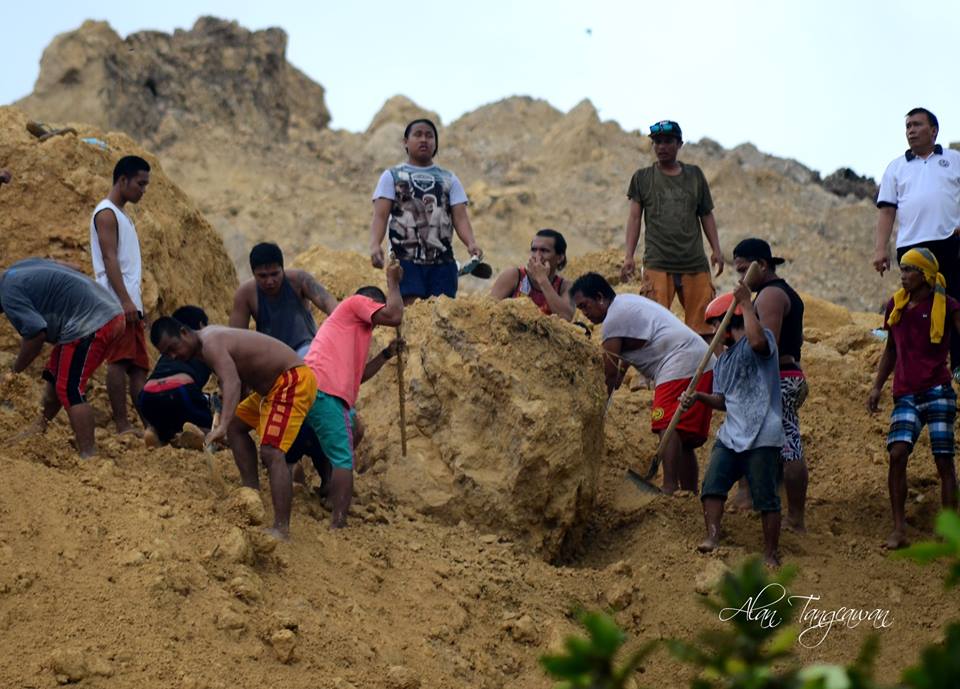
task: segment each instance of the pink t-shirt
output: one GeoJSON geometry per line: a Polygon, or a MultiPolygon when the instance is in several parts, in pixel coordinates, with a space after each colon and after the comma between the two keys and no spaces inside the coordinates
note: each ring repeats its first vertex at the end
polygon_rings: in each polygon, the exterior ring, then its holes
{"type": "Polygon", "coordinates": [[[340,398],[351,408],[355,406],[367,360],[373,328],[372,316],[386,305],[362,295],[353,295],[340,303],[329,317],[322,323],[313,340],[304,361],[316,377],[318,389],[326,394],[340,398]]]}

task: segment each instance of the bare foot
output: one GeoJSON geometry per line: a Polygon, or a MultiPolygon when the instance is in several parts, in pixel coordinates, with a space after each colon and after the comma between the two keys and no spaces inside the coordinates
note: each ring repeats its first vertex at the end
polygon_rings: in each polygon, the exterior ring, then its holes
{"type": "Polygon", "coordinates": [[[159,437],[156,431],[152,427],[148,427],[145,431],[143,437],[145,446],[151,449],[159,447],[161,445],[159,437]]]}
{"type": "Polygon", "coordinates": [[[347,526],[347,521],[346,516],[334,516],[331,522],[330,530],[342,529],[347,526]]]}
{"type": "Polygon", "coordinates": [[[144,432],[140,429],[139,429],[129,424],[125,426],[117,426],[117,436],[134,435],[135,437],[142,438],[144,437],[144,432]]]}
{"type": "Polygon", "coordinates": [[[884,544],[884,548],[888,550],[897,550],[907,546],[908,545],[908,541],[904,532],[899,530],[895,529],[890,535],[884,544]]]}
{"type": "Polygon", "coordinates": [[[797,517],[788,515],[784,521],[784,528],[795,533],[803,534],[807,532],[805,525],[803,516],[797,517]]]}
{"type": "Polygon", "coordinates": [[[719,545],[718,540],[714,537],[708,537],[697,546],[697,551],[703,553],[709,553],[714,551],[719,545]]]}
{"type": "Polygon", "coordinates": [[[764,562],[765,566],[771,569],[778,569],[781,565],[781,561],[778,553],[774,552],[775,553],[765,553],[764,558],[764,562]]]}
{"type": "Polygon", "coordinates": [[[289,529],[282,529],[278,527],[263,528],[264,533],[272,537],[277,540],[286,542],[290,540],[289,529]]]}
{"type": "Polygon", "coordinates": [[[190,449],[200,451],[204,449],[205,434],[203,430],[191,423],[188,422],[183,425],[182,431],[175,437],[174,442],[176,447],[184,449],[190,449]]]}

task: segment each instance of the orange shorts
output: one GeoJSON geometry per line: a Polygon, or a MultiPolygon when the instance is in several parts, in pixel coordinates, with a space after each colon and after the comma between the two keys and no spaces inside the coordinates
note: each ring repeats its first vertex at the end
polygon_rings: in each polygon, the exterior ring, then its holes
{"type": "Polygon", "coordinates": [[[145,339],[145,325],[142,319],[132,325],[126,323],[124,331],[114,343],[107,359],[108,363],[129,362],[141,369],[150,371],[150,364],[145,339]]]}
{"type": "Polygon", "coordinates": [[[713,329],[704,321],[704,314],[707,306],[716,295],[709,272],[704,272],[687,274],[669,273],[652,269],[644,268],[642,278],[646,296],[669,309],[676,295],[684,309],[684,318],[686,325],[701,335],[713,335],[713,329]]]}
{"type": "MultiPolygon", "coordinates": [[[[679,398],[689,385],[691,378],[686,378],[667,382],[657,386],[654,393],[651,429],[655,432],[666,430],[679,404],[679,398]]],[[[710,407],[698,401],[685,412],[681,414],[676,430],[688,441],[698,446],[703,444],[709,436],[712,411],[710,407]]],[[[713,374],[711,370],[702,375],[695,389],[701,392],[712,393],[713,374]]]]}
{"type": "Polygon", "coordinates": [[[297,436],[304,421],[317,396],[317,384],[313,373],[307,366],[302,365],[286,371],[276,379],[268,394],[264,397],[257,393],[250,394],[237,407],[235,416],[251,427],[256,429],[260,438],[260,444],[277,448],[285,453],[289,450],[297,436]]]}

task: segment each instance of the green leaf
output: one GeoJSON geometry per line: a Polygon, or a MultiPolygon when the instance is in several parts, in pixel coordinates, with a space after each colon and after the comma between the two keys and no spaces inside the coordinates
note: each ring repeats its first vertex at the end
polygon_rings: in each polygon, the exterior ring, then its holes
{"type": "Polygon", "coordinates": [[[775,634],[775,635],[768,643],[766,649],[769,654],[773,656],[779,656],[788,653],[792,651],[798,637],[799,632],[796,626],[791,625],[783,628],[775,634]]]}
{"type": "Polygon", "coordinates": [[[591,613],[584,616],[581,621],[589,632],[597,653],[611,658],[625,641],[625,636],[611,616],[602,613],[591,613]]]}
{"type": "Polygon", "coordinates": [[[960,547],[960,515],[951,510],[942,510],[938,516],[935,527],[935,532],[952,542],[956,546],[960,547]]]}
{"type": "Polygon", "coordinates": [[[851,683],[845,668],[835,665],[817,664],[803,668],[798,674],[798,679],[805,684],[802,686],[821,689],[850,689],[851,683]]]}
{"type": "Polygon", "coordinates": [[[897,551],[893,553],[893,558],[910,559],[920,564],[927,564],[937,559],[951,555],[955,550],[950,544],[938,542],[925,541],[916,543],[902,550],[897,551]]]}

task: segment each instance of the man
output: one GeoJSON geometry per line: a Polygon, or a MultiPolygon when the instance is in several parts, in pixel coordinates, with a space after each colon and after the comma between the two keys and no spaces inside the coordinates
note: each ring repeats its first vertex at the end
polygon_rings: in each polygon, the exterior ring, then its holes
{"type": "MultiPolygon", "coordinates": [[[[889,164],[882,178],[877,198],[878,216],[875,237],[874,267],[882,275],[890,266],[889,242],[895,219],[899,221],[896,243],[896,254],[898,262],[909,249],[922,246],[931,251],[937,259],[940,271],[946,282],[947,294],[960,300],[960,235],[960,153],[936,144],[939,126],[936,116],[925,108],[914,108],[906,114],[906,133],[909,149],[889,164]]],[[[951,366],[956,377],[960,374],[960,338],[953,338],[950,353],[951,366]]]]}
{"type": "MultiPolygon", "coordinates": [[[[651,429],[659,435],[666,430],[679,403],[679,399],[695,373],[707,349],[706,343],[666,308],[645,297],[629,294],[617,294],[603,277],[595,273],[587,273],[576,280],[570,290],[575,304],[592,323],[603,323],[603,342],[605,373],[608,395],[621,385],[627,365],[632,365],[655,384],[651,429]]],[[[696,404],[683,413],[676,428],[676,432],[667,444],[663,458],[663,492],[670,494],[679,489],[697,492],[698,468],[694,450],[704,444],[709,434],[711,410],[703,404],[696,404]]],[[[697,386],[698,390],[710,391],[712,383],[712,358],[697,386]]]]}
{"type": "Polygon", "coordinates": [[[302,270],[285,270],[282,251],[275,243],[259,243],[251,250],[249,258],[253,278],[242,283],[236,291],[229,323],[231,327],[247,329],[251,316],[256,323],[256,330],[280,340],[289,346],[303,358],[317,330],[314,319],[307,306],[308,301],[328,315],[336,308],[338,301],[309,273],[302,270]]]}
{"type": "Polygon", "coordinates": [[[954,462],[954,426],[957,396],[952,386],[947,361],[951,340],[960,336],[960,303],[945,293],[944,279],[933,252],[923,248],[907,250],[900,260],[902,286],[887,304],[884,326],[889,333],[879,362],[875,381],[867,400],[867,408],[872,413],[876,412],[884,383],[892,372],[894,404],[887,442],[889,457],[888,484],[894,527],[884,546],[890,550],[907,546],[905,508],[907,489],[906,469],[908,459],[924,425],[928,427],[932,452],[941,482],[941,498],[944,509],[957,509],[957,477],[954,462]]]}
{"type": "Polygon", "coordinates": [[[403,139],[408,160],[383,172],[373,194],[373,214],[370,230],[370,253],[372,265],[378,269],[384,266],[383,240],[388,230],[391,250],[400,261],[404,278],[400,288],[406,305],[418,299],[441,295],[455,297],[458,284],[458,271],[451,242],[455,231],[472,256],[482,257],[482,251],[475,240],[467,209],[468,198],[457,175],[433,163],[438,150],[438,134],[435,124],[427,119],[415,119],[406,126],[403,139]]]}
{"type": "Polygon", "coordinates": [[[144,310],[141,294],[142,268],[139,240],[134,224],[125,211],[126,203],[136,204],[140,201],[150,181],[150,165],[138,156],[125,156],[118,161],[113,172],[113,186],[107,197],[97,205],[91,218],[90,229],[91,257],[96,280],[116,296],[123,310],[126,326],[122,339],[116,345],[109,358],[106,384],[117,433],[136,433],[127,416],[125,388],[128,384],[131,403],[135,405],[145,382],[150,365],[146,347],[143,322],[144,310]]]}
{"type": "Polygon", "coordinates": [[[718,431],[701,492],[706,538],[698,547],[699,552],[711,552],[719,546],[724,505],[728,492],[740,477],[746,474],[755,506],[761,513],[765,563],[770,567],[779,567],[780,506],[779,487],[781,468],[779,456],[784,440],[781,412],[778,354],[772,331],[762,327],[752,307],[750,288],[741,281],[734,292],[719,296],[708,305],[704,316],[714,326],[718,328],[732,301],[738,304],[727,328],[728,349],[720,356],[714,369],[712,392],[700,391],[682,395],[682,407],[686,409],[698,401],[727,414],[718,431]]]}
{"type": "Polygon", "coordinates": [[[653,300],[669,309],[676,294],[684,310],[686,324],[703,336],[713,334],[703,319],[704,310],[715,294],[700,232],[706,236],[711,248],[710,262],[716,267],[716,276],[721,275],[724,266],[713,210],[713,203],[707,182],[699,167],[678,162],[677,156],[683,144],[681,128],[677,122],[666,120],[650,126],[650,136],[657,161],[651,166],[637,170],[631,180],[628,190],[630,205],[626,229],[626,251],[621,273],[622,280],[628,280],[636,271],[634,255],[639,240],[642,219],[646,229],[644,247],[642,279],[648,294],[653,300]]]}
{"type": "Polygon", "coordinates": [[[87,381],[122,334],[124,327],[122,309],[112,294],[86,276],[64,265],[48,260],[33,258],[14,263],[0,278],[0,312],[4,312],[22,338],[19,352],[11,370],[15,373],[25,370],[41,351],[44,341],[54,345],[43,375],[45,382],[42,417],[30,431],[43,432],[62,407],[66,409],[81,458],[95,455],[94,416],[85,396],[87,381]]]}
{"type": "Polygon", "coordinates": [[[274,526],[267,531],[281,540],[288,540],[292,497],[292,474],[285,460],[285,453],[293,443],[316,397],[316,379],[293,350],[278,340],[257,332],[220,326],[207,326],[197,332],[168,316],[154,322],[151,331],[151,340],[160,353],[180,361],[200,360],[218,375],[222,393],[222,410],[219,424],[208,433],[204,443],[208,445],[227,436],[244,486],[259,490],[259,480],[256,447],[249,434],[255,428],[260,439],[260,458],[268,470],[274,513],[274,526]],[[241,390],[244,385],[254,391],[241,402],[241,390]]]}
{"type": "Polygon", "coordinates": [[[526,266],[506,269],[498,277],[491,290],[491,296],[498,300],[528,296],[545,315],[556,314],[571,322],[575,312],[569,293],[571,282],[558,274],[566,265],[566,241],[561,233],[552,229],[542,229],[537,232],[531,243],[530,257],[526,266]]]}
{"type": "Polygon", "coordinates": [[[376,357],[367,362],[373,328],[377,326],[399,326],[402,321],[404,305],[400,290],[403,271],[397,263],[389,263],[386,269],[387,296],[377,287],[363,287],[342,302],[320,327],[304,360],[316,377],[318,392],[308,420],[320,447],[332,465],[329,494],[333,505],[330,527],[336,529],[345,527],[353,490],[354,438],[352,418],[361,383],[374,375],[402,344],[396,340],[376,357]]]}
{"type": "MultiPolygon", "coordinates": [[[[762,239],[750,238],[739,242],[733,252],[735,270],[743,277],[753,261],[757,262],[760,270],[758,281],[755,285],[757,295],[754,304],[761,326],[772,332],[777,344],[782,406],[782,416],[785,441],[780,454],[783,465],[783,478],[788,502],[787,527],[798,532],[805,532],[805,505],[808,482],[808,474],[800,431],[798,412],[808,394],[808,386],[800,362],[803,339],[803,301],[787,282],[776,274],[776,266],[785,263],[783,258],[773,257],[769,244],[762,239]]],[[[744,479],[741,483],[737,501],[741,507],[750,508],[750,500],[744,479]]]]}

